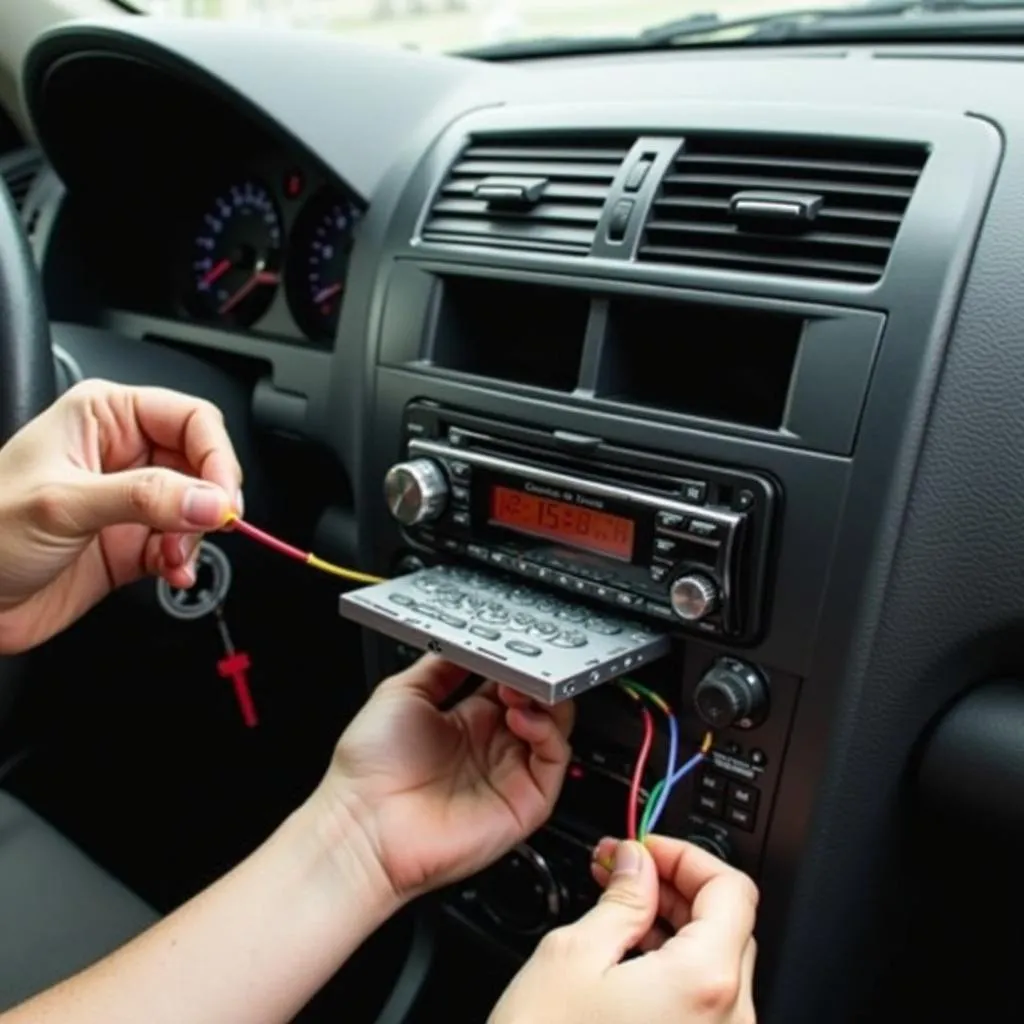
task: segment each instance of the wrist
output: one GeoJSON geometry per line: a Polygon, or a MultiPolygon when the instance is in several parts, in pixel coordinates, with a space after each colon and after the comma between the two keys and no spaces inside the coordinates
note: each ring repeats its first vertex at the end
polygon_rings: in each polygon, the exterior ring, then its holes
{"type": "Polygon", "coordinates": [[[368,929],[372,931],[400,909],[407,900],[395,889],[382,863],[374,837],[371,821],[359,801],[328,792],[321,785],[293,815],[296,827],[303,835],[329,896],[337,899],[341,905],[339,911],[349,915],[356,909],[365,916],[368,929]]]}

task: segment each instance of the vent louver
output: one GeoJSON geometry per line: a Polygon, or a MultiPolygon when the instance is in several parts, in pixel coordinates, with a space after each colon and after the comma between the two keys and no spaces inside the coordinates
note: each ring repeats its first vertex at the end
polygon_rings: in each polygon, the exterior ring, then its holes
{"type": "Polygon", "coordinates": [[[880,278],[928,154],[919,146],[776,137],[688,136],[660,185],[641,238],[637,260],[857,283],[873,283],[880,278]]]}
{"type": "Polygon", "coordinates": [[[25,148],[0,157],[0,175],[13,198],[17,208],[20,212],[24,207],[26,198],[43,166],[42,155],[35,149],[25,148]]]}
{"type": "Polygon", "coordinates": [[[433,242],[584,254],[590,249],[612,183],[634,141],[623,137],[534,136],[490,136],[474,138],[454,163],[432,205],[422,231],[422,239],[433,242]]]}

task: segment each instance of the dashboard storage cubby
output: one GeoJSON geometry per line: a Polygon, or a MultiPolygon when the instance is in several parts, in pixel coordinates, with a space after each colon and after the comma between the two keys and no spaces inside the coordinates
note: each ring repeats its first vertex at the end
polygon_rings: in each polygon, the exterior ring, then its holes
{"type": "Polygon", "coordinates": [[[452,276],[441,278],[436,327],[428,357],[435,366],[511,384],[527,385],[563,392],[572,392],[577,384],[591,301],[585,291],[478,277],[452,276]]]}
{"type": "Polygon", "coordinates": [[[642,298],[612,298],[607,305],[607,326],[596,390],[598,397],[657,410],[775,430],[782,425],[804,319],[795,315],[729,308],[696,303],[642,298]]]}

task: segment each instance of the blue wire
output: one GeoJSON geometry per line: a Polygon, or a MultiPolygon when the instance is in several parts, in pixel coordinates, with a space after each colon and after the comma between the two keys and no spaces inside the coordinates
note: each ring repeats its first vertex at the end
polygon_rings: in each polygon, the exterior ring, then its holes
{"type": "Polygon", "coordinates": [[[652,814],[647,830],[648,834],[653,832],[664,807],[667,803],[672,790],[680,781],[703,761],[706,756],[702,751],[698,751],[674,773],[666,776],[666,781],[655,810],[652,814]]]}
{"type": "Polygon", "coordinates": [[[669,751],[665,777],[665,783],[659,796],[658,801],[652,813],[648,827],[648,831],[652,831],[664,810],[669,798],[671,789],[671,779],[676,771],[679,745],[679,729],[677,720],[674,714],[670,714],[668,718],[670,734],[669,751]]]}

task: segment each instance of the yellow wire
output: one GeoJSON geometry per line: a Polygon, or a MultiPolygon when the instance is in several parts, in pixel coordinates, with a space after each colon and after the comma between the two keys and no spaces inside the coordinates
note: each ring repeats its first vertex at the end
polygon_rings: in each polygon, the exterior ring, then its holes
{"type": "Polygon", "coordinates": [[[324,560],[313,554],[309,554],[306,561],[309,566],[330,574],[355,582],[370,584],[376,584],[385,580],[381,577],[338,566],[324,560]]]}
{"type": "MultiPolygon", "coordinates": [[[[353,582],[369,584],[384,582],[384,578],[374,575],[347,568],[341,567],[320,558],[309,552],[306,556],[306,564],[311,567],[353,582]]],[[[226,515],[223,526],[226,526],[240,518],[236,512],[232,511],[226,515]]]]}
{"type": "Polygon", "coordinates": [[[705,735],[701,747],[701,752],[706,755],[711,749],[713,742],[713,733],[709,731],[705,733],[705,735]]]}

